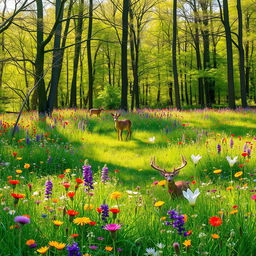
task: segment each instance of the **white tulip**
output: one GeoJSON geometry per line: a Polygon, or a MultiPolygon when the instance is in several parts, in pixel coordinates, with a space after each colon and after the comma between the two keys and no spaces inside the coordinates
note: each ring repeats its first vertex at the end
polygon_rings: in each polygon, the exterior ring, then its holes
{"type": "Polygon", "coordinates": [[[194,192],[194,193],[189,189],[186,190],[188,191],[181,191],[183,192],[183,196],[188,200],[190,205],[194,206],[197,198],[198,197],[200,193],[198,187],[194,192]]]}
{"type": "Polygon", "coordinates": [[[192,160],[195,165],[197,164],[202,157],[203,156],[198,155],[196,156],[192,154],[191,157],[192,160]]]}
{"type": "Polygon", "coordinates": [[[237,156],[232,159],[230,158],[232,157],[227,156],[226,158],[229,163],[230,167],[233,167],[234,165],[237,161],[238,156],[237,156]]]}

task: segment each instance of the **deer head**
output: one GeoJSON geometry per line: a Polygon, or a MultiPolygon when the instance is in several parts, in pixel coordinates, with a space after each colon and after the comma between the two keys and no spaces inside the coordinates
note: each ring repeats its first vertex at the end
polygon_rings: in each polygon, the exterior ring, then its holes
{"type": "Polygon", "coordinates": [[[117,121],[118,119],[121,115],[120,113],[114,113],[116,114],[111,113],[111,114],[113,117],[114,121],[117,121]]]}
{"type": "Polygon", "coordinates": [[[165,179],[169,182],[175,181],[174,180],[174,178],[179,174],[180,170],[186,166],[187,164],[187,162],[184,156],[180,156],[182,157],[182,162],[181,166],[173,169],[173,171],[169,172],[164,169],[163,169],[156,165],[155,161],[155,157],[151,158],[150,164],[153,169],[154,167],[154,169],[159,171],[162,176],[166,178],[165,179]]]}

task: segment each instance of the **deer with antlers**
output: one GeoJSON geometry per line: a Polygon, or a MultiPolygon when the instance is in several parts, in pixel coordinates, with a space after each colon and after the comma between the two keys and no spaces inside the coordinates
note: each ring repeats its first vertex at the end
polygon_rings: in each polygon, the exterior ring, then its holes
{"type": "Polygon", "coordinates": [[[118,120],[118,118],[122,115],[118,113],[113,114],[112,112],[111,114],[113,117],[115,125],[115,129],[117,130],[118,136],[118,141],[121,138],[122,141],[122,136],[123,130],[127,130],[127,135],[126,140],[127,140],[129,136],[131,140],[131,124],[132,124],[130,120],[126,119],[127,120],[118,120]]]}
{"type": "Polygon", "coordinates": [[[155,161],[155,157],[151,159],[150,166],[151,164],[151,167],[160,172],[161,175],[167,180],[168,184],[168,191],[172,197],[175,197],[182,196],[183,193],[182,192],[183,190],[187,190],[189,187],[188,183],[184,181],[176,181],[175,183],[174,179],[179,173],[181,169],[185,167],[187,164],[187,162],[184,156],[182,156],[182,163],[180,167],[172,169],[174,170],[170,172],[169,172],[164,169],[163,169],[156,165],[155,161]]]}
{"type": "Polygon", "coordinates": [[[93,115],[97,115],[97,117],[99,117],[101,113],[104,109],[102,108],[97,109],[93,108],[94,109],[90,109],[89,112],[90,117],[93,115]]]}

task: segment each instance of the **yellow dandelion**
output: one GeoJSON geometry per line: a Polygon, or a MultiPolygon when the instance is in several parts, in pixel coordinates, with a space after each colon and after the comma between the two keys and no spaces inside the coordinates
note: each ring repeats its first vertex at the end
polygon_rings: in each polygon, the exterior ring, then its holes
{"type": "Polygon", "coordinates": [[[24,164],[24,168],[27,169],[31,168],[30,167],[30,164],[26,164],[28,163],[24,164]]]}
{"type": "Polygon", "coordinates": [[[94,205],[90,204],[89,206],[89,204],[85,204],[84,206],[84,210],[90,210],[94,209],[94,205]]]}
{"type": "Polygon", "coordinates": [[[120,199],[122,195],[122,193],[117,191],[115,192],[113,192],[110,196],[111,199],[120,199]]]}
{"type": "Polygon", "coordinates": [[[166,203],[163,201],[158,201],[153,205],[156,207],[160,207],[164,204],[166,203]]]}
{"type": "Polygon", "coordinates": [[[166,180],[162,180],[160,181],[159,181],[157,185],[160,186],[165,186],[167,182],[166,180]]]}
{"type": "Polygon", "coordinates": [[[22,157],[18,157],[15,159],[19,160],[22,160],[22,157]]]}
{"type": "Polygon", "coordinates": [[[64,222],[58,220],[54,220],[53,223],[55,226],[61,226],[64,222]]]}
{"type": "Polygon", "coordinates": [[[89,224],[91,222],[90,218],[86,217],[77,217],[79,218],[75,218],[73,221],[74,224],[83,226],[84,225],[89,224]]]}
{"type": "Polygon", "coordinates": [[[219,239],[221,237],[217,234],[213,234],[210,236],[214,239],[219,239]]]}
{"type": "Polygon", "coordinates": [[[242,171],[238,171],[240,172],[236,172],[234,175],[235,178],[236,176],[236,178],[241,176],[243,173],[242,171]]]}
{"type": "Polygon", "coordinates": [[[191,240],[186,240],[183,242],[183,246],[184,245],[187,247],[191,246],[191,240]]]}
{"type": "Polygon", "coordinates": [[[22,170],[16,170],[17,175],[18,174],[21,174],[22,172],[22,170]]]}
{"type": "Polygon", "coordinates": [[[105,249],[107,251],[112,251],[113,249],[114,248],[110,246],[106,246],[105,249]]]}
{"type": "Polygon", "coordinates": [[[68,173],[71,172],[71,169],[66,169],[65,168],[64,173],[68,173]]]}
{"type": "Polygon", "coordinates": [[[216,169],[218,170],[214,170],[213,173],[215,174],[219,174],[223,171],[220,169],[216,169]]]}
{"type": "Polygon", "coordinates": [[[37,252],[39,252],[41,254],[45,254],[49,249],[49,247],[45,246],[46,247],[42,247],[38,249],[37,248],[37,252]]]}

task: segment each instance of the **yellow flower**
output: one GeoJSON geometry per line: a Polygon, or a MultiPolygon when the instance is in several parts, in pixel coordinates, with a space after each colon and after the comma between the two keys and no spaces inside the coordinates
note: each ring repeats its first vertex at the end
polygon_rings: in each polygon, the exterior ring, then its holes
{"type": "Polygon", "coordinates": [[[110,246],[106,246],[105,249],[107,251],[112,251],[113,249],[114,248],[110,246]]]}
{"type": "Polygon", "coordinates": [[[37,248],[37,252],[39,252],[41,254],[45,254],[49,249],[49,247],[45,246],[46,247],[42,247],[38,249],[37,248]]]}
{"type": "Polygon", "coordinates": [[[186,240],[183,242],[183,246],[184,245],[187,247],[191,246],[191,240],[186,240]]]}
{"type": "Polygon", "coordinates": [[[54,247],[59,244],[58,243],[57,241],[50,241],[48,244],[53,247],[54,247]]]}
{"type": "Polygon", "coordinates": [[[27,240],[26,243],[26,245],[30,246],[31,245],[32,245],[36,243],[35,240],[29,239],[31,240],[27,240]]]}
{"type": "Polygon", "coordinates": [[[70,169],[66,169],[65,168],[64,173],[68,173],[72,170],[70,169]]]}
{"type": "Polygon", "coordinates": [[[73,221],[74,224],[83,226],[84,225],[85,225],[91,222],[90,218],[86,217],[77,217],[79,218],[75,218],[73,221]]]}
{"type": "Polygon", "coordinates": [[[225,189],[228,191],[229,191],[235,188],[231,186],[230,186],[225,189]]]}
{"type": "Polygon", "coordinates": [[[160,207],[164,204],[166,203],[163,201],[158,201],[153,205],[156,207],[160,207]]]}
{"type": "Polygon", "coordinates": [[[53,223],[53,224],[57,226],[61,226],[64,222],[58,220],[54,220],[53,223]]]}
{"type": "Polygon", "coordinates": [[[181,215],[183,216],[183,221],[186,222],[187,222],[188,218],[189,217],[185,214],[181,215]]]}
{"type": "Polygon", "coordinates": [[[26,169],[30,168],[30,164],[27,164],[27,162],[24,166],[25,170],[26,169]]]}
{"type": "Polygon", "coordinates": [[[22,172],[22,170],[16,170],[17,175],[18,174],[21,174],[22,172]]]}
{"type": "Polygon", "coordinates": [[[214,239],[219,239],[221,237],[217,234],[213,234],[210,236],[214,239]]]}
{"type": "Polygon", "coordinates": [[[222,172],[222,170],[220,169],[215,170],[213,172],[214,174],[218,174],[222,172]]]}
{"type": "Polygon", "coordinates": [[[163,220],[161,221],[166,220],[166,217],[165,216],[163,217],[161,217],[160,220],[163,220]]]}
{"type": "Polygon", "coordinates": [[[234,175],[235,178],[236,176],[236,178],[241,176],[243,173],[242,171],[238,171],[240,172],[236,172],[234,175]]]}
{"type": "Polygon", "coordinates": [[[86,253],[82,256],[92,256],[90,254],[86,253]]]}
{"type": "Polygon", "coordinates": [[[117,191],[115,192],[113,192],[110,196],[111,199],[120,199],[122,195],[122,193],[117,191]]]}
{"type": "Polygon", "coordinates": [[[91,205],[85,204],[84,206],[84,210],[92,210],[94,207],[94,205],[90,204],[91,205]]]}
{"type": "Polygon", "coordinates": [[[22,157],[18,157],[15,159],[19,160],[22,160],[22,157]]]}
{"type": "Polygon", "coordinates": [[[236,208],[234,211],[233,209],[230,213],[230,215],[236,214],[238,211],[236,208]]]}
{"type": "Polygon", "coordinates": [[[65,243],[59,243],[54,247],[58,250],[62,250],[66,245],[65,243]]]}
{"type": "Polygon", "coordinates": [[[162,180],[160,181],[159,181],[157,185],[161,186],[165,186],[167,182],[166,180],[162,180]]]}
{"type": "Polygon", "coordinates": [[[218,213],[219,215],[223,215],[225,213],[223,211],[219,211],[218,213]]]}

